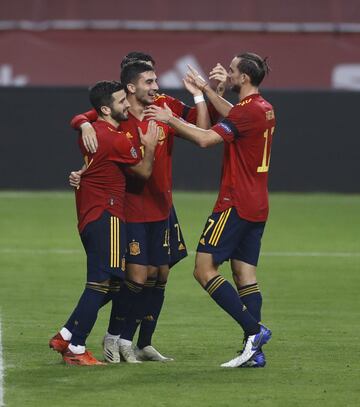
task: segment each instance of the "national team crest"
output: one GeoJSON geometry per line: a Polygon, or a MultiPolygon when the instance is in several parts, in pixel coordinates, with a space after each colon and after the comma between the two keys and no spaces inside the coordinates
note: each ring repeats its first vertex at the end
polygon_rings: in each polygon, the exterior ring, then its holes
{"type": "Polygon", "coordinates": [[[130,244],[129,242],[129,247],[130,255],[135,256],[140,254],[141,253],[140,249],[140,245],[139,242],[133,241],[130,244]]]}
{"type": "Polygon", "coordinates": [[[161,146],[162,145],[166,137],[165,135],[164,128],[160,126],[158,126],[158,137],[159,135],[158,142],[161,146]]]}

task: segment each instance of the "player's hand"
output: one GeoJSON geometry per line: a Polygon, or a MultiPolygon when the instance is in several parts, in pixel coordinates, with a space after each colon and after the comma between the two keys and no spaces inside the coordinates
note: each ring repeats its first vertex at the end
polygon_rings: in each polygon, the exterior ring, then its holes
{"type": "Polygon", "coordinates": [[[81,170],[77,170],[79,171],[72,171],[69,176],[69,182],[70,186],[78,189],[80,186],[81,176],[83,171],[81,170]]]}
{"type": "Polygon", "coordinates": [[[168,123],[170,119],[173,115],[171,109],[166,105],[168,104],[164,103],[164,108],[162,108],[158,106],[152,105],[148,107],[144,110],[144,114],[146,118],[154,120],[163,122],[164,123],[168,123]]]}
{"type": "Polygon", "coordinates": [[[81,126],[82,134],[82,140],[84,145],[87,152],[95,153],[96,152],[98,147],[98,143],[96,135],[96,133],[93,127],[90,123],[86,123],[85,127],[85,123],[81,126]]]}
{"type": "Polygon", "coordinates": [[[187,90],[194,96],[198,96],[203,94],[201,90],[197,87],[194,81],[187,75],[183,80],[184,85],[187,90]]]}
{"type": "Polygon", "coordinates": [[[218,84],[216,90],[217,93],[222,96],[224,93],[226,88],[226,84],[228,79],[228,74],[225,68],[219,63],[217,63],[215,67],[210,71],[209,78],[210,80],[214,80],[218,81],[218,84]]]}
{"type": "Polygon", "coordinates": [[[201,91],[203,91],[208,84],[206,80],[199,74],[197,70],[190,65],[188,65],[189,70],[188,71],[186,75],[186,79],[189,81],[201,91]]]}
{"type": "Polygon", "coordinates": [[[144,147],[148,149],[155,150],[156,147],[159,139],[159,127],[154,120],[150,120],[148,126],[147,131],[144,135],[140,127],[138,129],[141,143],[144,147]]]}
{"type": "Polygon", "coordinates": [[[222,83],[226,83],[228,76],[227,70],[219,63],[217,63],[215,67],[210,71],[209,78],[211,80],[215,80],[222,83]]]}

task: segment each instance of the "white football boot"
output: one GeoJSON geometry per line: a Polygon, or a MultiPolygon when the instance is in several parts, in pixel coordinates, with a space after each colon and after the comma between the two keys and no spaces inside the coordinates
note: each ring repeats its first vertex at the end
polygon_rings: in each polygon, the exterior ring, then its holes
{"type": "Polygon", "coordinates": [[[103,342],[103,352],[104,358],[107,362],[112,363],[120,363],[119,342],[119,336],[109,335],[108,333],[104,335],[103,342]]]}
{"type": "Polygon", "coordinates": [[[141,349],[137,348],[136,346],[134,351],[137,359],[137,360],[144,361],[149,361],[166,362],[173,361],[174,359],[163,355],[159,352],[158,352],[153,346],[149,345],[141,349]]]}
{"type": "Polygon", "coordinates": [[[139,360],[138,360],[135,354],[134,350],[132,346],[132,342],[131,341],[120,338],[118,342],[119,351],[121,357],[125,362],[134,364],[139,363],[143,363],[139,360]]]}

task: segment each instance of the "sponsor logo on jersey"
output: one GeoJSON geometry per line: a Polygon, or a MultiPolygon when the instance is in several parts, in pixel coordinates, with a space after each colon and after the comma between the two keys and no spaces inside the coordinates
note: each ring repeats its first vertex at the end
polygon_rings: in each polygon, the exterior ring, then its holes
{"type": "Polygon", "coordinates": [[[129,242],[129,247],[130,255],[135,256],[140,254],[141,253],[140,249],[140,245],[139,242],[133,241],[130,244],[129,242]]]}

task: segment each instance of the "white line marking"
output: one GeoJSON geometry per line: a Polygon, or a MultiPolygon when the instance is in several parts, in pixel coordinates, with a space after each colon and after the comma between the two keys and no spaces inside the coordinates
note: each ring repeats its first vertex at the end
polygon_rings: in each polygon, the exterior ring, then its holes
{"type": "MultiPolygon", "coordinates": [[[[360,257],[360,253],[356,252],[260,252],[260,257],[262,256],[273,257],[360,257]]],[[[194,255],[197,253],[193,251],[188,251],[189,255],[194,255]]]]}
{"type": "Polygon", "coordinates": [[[4,367],[3,360],[2,343],[2,339],[1,322],[1,318],[0,321],[0,407],[4,406],[4,367]]]}
{"type": "MultiPolygon", "coordinates": [[[[307,252],[293,251],[285,252],[270,251],[268,252],[261,252],[259,256],[274,257],[360,257],[360,252],[307,252]]],[[[15,254],[44,255],[53,254],[66,255],[79,254],[83,253],[83,249],[48,248],[50,249],[40,248],[33,249],[29,248],[10,248],[4,247],[0,249],[0,254],[15,254]]],[[[194,251],[190,251],[187,253],[191,256],[193,256],[197,253],[194,251]]]]}

